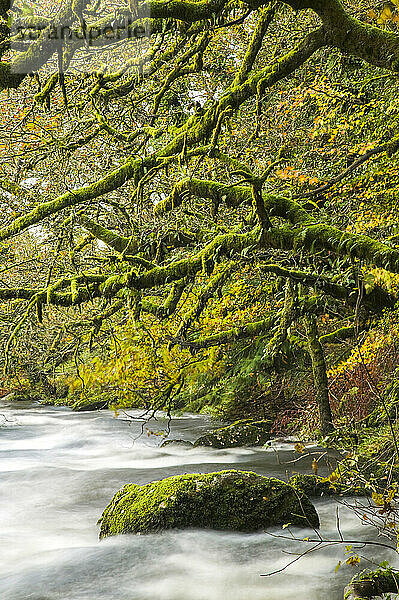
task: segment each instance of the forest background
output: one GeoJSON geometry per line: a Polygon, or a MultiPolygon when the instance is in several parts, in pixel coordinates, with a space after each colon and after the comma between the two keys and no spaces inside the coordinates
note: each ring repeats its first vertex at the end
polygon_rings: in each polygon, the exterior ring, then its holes
{"type": "MultiPolygon", "coordinates": [[[[138,406],[149,418],[157,412],[205,412],[225,421],[248,419],[268,423],[268,433],[315,440],[349,453],[339,469],[323,481],[323,493],[360,491],[372,495],[366,518],[396,545],[398,536],[399,445],[398,441],[399,363],[399,2],[320,0],[193,0],[12,2],[0,0],[0,323],[2,392],[83,410],[110,407],[117,412],[138,406]]],[[[384,570],[373,581],[372,592],[397,591],[398,578],[384,570]]],[[[359,556],[350,553],[347,563],[357,565],[359,556]]]]}
{"type": "Polygon", "coordinates": [[[223,419],[260,418],[271,420],[273,433],[330,434],[359,436],[377,410],[378,424],[395,414],[399,327],[398,296],[399,271],[397,62],[399,56],[398,3],[342,2],[170,2],[160,1],[102,7],[101,3],[2,3],[1,140],[1,338],[4,393],[12,388],[78,409],[86,406],[139,407],[152,410],[208,412],[223,419]],[[131,28],[140,25],[146,34],[115,42],[109,30],[96,39],[90,37],[91,23],[106,22],[112,8],[113,20],[130,18],[131,28]],[[44,37],[54,21],[84,32],[61,45],[44,37]]]}

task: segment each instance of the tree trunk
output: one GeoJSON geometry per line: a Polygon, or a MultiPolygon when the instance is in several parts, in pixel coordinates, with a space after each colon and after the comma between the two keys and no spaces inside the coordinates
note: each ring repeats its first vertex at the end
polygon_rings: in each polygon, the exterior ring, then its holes
{"type": "Polygon", "coordinates": [[[329,400],[328,383],[324,353],[323,348],[319,340],[319,334],[316,319],[312,314],[305,317],[305,324],[308,341],[308,348],[312,364],[314,385],[316,393],[316,401],[319,409],[321,430],[322,434],[326,435],[333,430],[332,416],[330,404],[329,400]]]}

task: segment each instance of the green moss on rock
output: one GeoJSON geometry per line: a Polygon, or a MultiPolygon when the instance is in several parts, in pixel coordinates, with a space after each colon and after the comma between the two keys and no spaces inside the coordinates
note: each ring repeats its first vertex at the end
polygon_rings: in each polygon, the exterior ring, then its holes
{"type": "Polygon", "coordinates": [[[81,404],[77,403],[72,406],[73,410],[77,412],[102,410],[108,408],[109,402],[108,400],[100,400],[88,403],[83,403],[81,404]]]}
{"type": "Polygon", "coordinates": [[[289,484],[299,491],[300,491],[310,497],[333,496],[339,495],[342,496],[363,496],[368,494],[363,487],[353,485],[349,482],[332,481],[328,478],[321,477],[311,474],[302,474],[296,473],[289,480],[289,484]]]}
{"type": "Polygon", "coordinates": [[[74,412],[94,411],[106,409],[115,401],[116,397],[106,391],[104,392],[94,390],[89,394],[83,394],[75,393],[69,394],[67,398],[60,402],[54,402],[57,404],[61,404],[70,406],[74,412]]]}
{"type": "Polygon", "coordinates": [[[101,525],[100,538],[123,533],[144,533],[176,528],[206,528],[250,532],[276,525],[289,523],[293,525],[319,527],[319,519],[315,508],[304,494],[278,479],[264,477],[252,472],[227,470],[208,474],[192,474],[175,476],[141,486],[130,483],[119,490],[105,509],[99,521],[101,525]]]}
{"type": "Polygon", "coordinates": [[[309,474],[305,474],[297,473],[292,476],[289,480],[289,484],[293,486],[296,489],[301,491],[310,497],[316,497],[326,495],[332,495],[334,492],[330,488],[331,483],[318,476],[309,474]]]}
{"type": "Polygon", "coordinates": [[[246,420],[242,421],[237,421],[228,426],[216,430],[200,437],[194,444],[194,446],[208,446],[220,449],[241,446],[261,446],[270,440],[271,436],[270,432],[271,422],[266,420],[258,421],[251,421],[246,420]]]}

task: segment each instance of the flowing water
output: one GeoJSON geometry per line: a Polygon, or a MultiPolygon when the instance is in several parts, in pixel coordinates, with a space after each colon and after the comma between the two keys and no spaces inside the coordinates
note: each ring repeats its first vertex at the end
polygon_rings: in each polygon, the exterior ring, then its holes
{"type": "MultiPolygon", "coordinates": [[[[144,483],[172,475],[190,472],[209,472],[229,468],[252,470],[258,473],[283,478],[292,470],[310,472],[311,457],[293,463],[293,444],[276,441],[267,449],[246,448],[223,450],[174,446],[160,447],[161,437],[155,434],[167,428],[167,421],[152,422],[140,436],[142,425],[122,417],[116,418],[109,411],[74,413],[65,408],[3,405],[0,410],[0,597],[5,600],[264,600],[290,599],[301,600],[341,599],[343,587],[355,572],[346,564],[335,574],[337,562],[344,559],[344,546],[331,546],[305,556],[280,573],[269,577],[260,576],[281,568],[295,557],[292,553],[304,552],[310,545],[272,536],[288,533],[277,527],[266,533],[246,534],[203,530],[169,531],[160,534],[118,536],[99,542],[97,520],[114,493],[126,482],[144,483]]],[[[339,509],[341,531],[347,539],[375,539],[375,530],[362,525],[353,512],[341,505],[339,509]]],[[[174,419],[171,437],[193,440],[211,426],[204,417],[190,416],[174,419]]],[[[316,501],[323,536],[339,539],[336,524],[336,502],[330,499],[316,501]]],[[[376,562],[393,556],[389,551],[364,548],[361,553],[372,557],[376,562]]],[[[298,537],[314,536],[314,531],[296,530],[298,537]]],[[[371,566],[363,561],[363,567],[371,566]]]]}

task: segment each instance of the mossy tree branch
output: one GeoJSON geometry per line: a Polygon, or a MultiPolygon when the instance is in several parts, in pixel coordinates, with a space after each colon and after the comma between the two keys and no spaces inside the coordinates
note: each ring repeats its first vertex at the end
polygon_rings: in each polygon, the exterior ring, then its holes
{"type": "Polygon", "coordinates": [[[97,223],[88,217],[83,213],[79,213],[77,219],[80,224],[97,239],[103,242],[113,249],[120,253],[123,253],[128,251],[135,253],[138,249],[138,242],[132,237],[129,238],[121,236],[97,223]]]}
{"type": "Polygon", "coordinates": [[[282,0],[296,10],[311,9],[317,13],[321,19],[328,36],[329,44],[335,46],[344,52],[360,58],[370,64],[397,72],[399,68],[399,37],[395,33],[362,23],[357,19],[349,15],[340,0],[282,0]]]}
{"type": "MultiPolygon", "coordinates": [[[[161,108],[165,102],[165,94],[186,76],[201,72],[216,17],[225,25],[235,5],[227,0],[155,0],[138,3],[138,10],[117,13],[116,18],[129,14],[137,24],[144,21],[151,26],[157,43],[143,58],[131,60],[135,75],[129,76],[127,67],[114,73],[96,74],[94,83],[86,88],[94,117],[87,129],[59,144],[63,151],[70,152],[102,136],[118,145],[118,161],[122,143],[126,154],[122,162],[112,170],[93,175],[96,181],[41,203],[42,196],[35,207],[0,230],[0,240],[4,241],[40,223],[53,228],[52,217],[76,207],[84,207],[77,220],[82,227],[121,255],[95,273],[92,267],[86,276],[77,267],[75,276],[65,277],[44,288],[18,287],[0,289],[0,299],[20,299],[37,306],[40,320],[43,305],[76,306],[99,299],[116,300],[115,306],[123,308],[129,298],[135,300],[137,312],[144,311],[163,319],[175,313],[185,288],[203,272],[210,276],[216,263],[236,258],[244,250],[257,261],[256,251],[275,249],[314,256],[318,254],[349,257],[358,268],[367,263],[399,274],[399,250],[369,237],[347,233],[323,220],[320,211],[311,213],[290,198],[262,191],[266,180],[258,177],[242,162],[218,150],[226,122],[248,100],[261,99],[265,91],[294,73],[322,47],[334,46],[369,62],[395,71],[399,70],[399,44],[397,35],[363,24],[349,16],[339,0],[294,0],[285,2],[296,10],[310,8],[319,15],[323,24],[304,36],[297,46],[283,55],[276,54],[266,66],[264,53],[270,24],[275,14],[274,3],[250,0],[246,4],[256,13],[257,21],[236,73],[231,75],[227,89],[191,116],[186,115],[173,127],[162,122],[161,108]],[[93,219],[102,198],[126,211],[144,205],[143,215],[151,206],[150,185],[161,195],[172,189],[170,195],[155,206],[155,216],[166,219],[168,212],[184,204],[190,196],[211,200],[213,206],[225,205],[228,209],[238,209],[235,224],[245,215],[239,227],[204,228],[200,237],[180,235],[178,242],[172,242],[162,258],[149,256],[140,247],[140,235],[125,238],[93,219]],[[103,116],[103,107],[115,97],[129,96],[135,84],[141,88],[140,95],[130,97],[133,114],[137,97],[144,98],[151,110],[129,130],[124,123],[114,125],[112,117],[103,116]],[[194,160],[201,157],[230,171],[225,183],[201,179],[205,169],[193,167],[194,160]],[[239,171],[248,185],[230,185],[239,171]],[[163,44],[170,32],[180,30],[173,43],[163,44]],[[148,292],[157,288],[162,301],[158,304],[148,292]],[[260,225],[254,228],[253,200],[260,225]],[[152,75],[156,75],[151,89],[146,87],[152,75]],[[191,176],[174,183],[183,174],[191,176]],[[172,252],[178,246],[184,250],[172,252]]],[[[287,290],[298,282],[323,291],[325,295],[341,301],[351,308],[357,304],[359,290],[297,269],[288,269],[277,265],[265,265],[264,270],[287,279],[287,290]]],[[[0,87],[15,87],[23,76],[13,74],[14,67],[29,67],[37,57],[46,62],[55,49],[43,33],[41,39],[16,58],[14,65],[0,65],[0,87]]],[[[198,318],[208,301],[224,283],[226,277],[214,274],[202,288],[198,301],[182,324],[178,337],[184,337],[190,324],[198,318]]],[[[253,335],[268,330],[269,318],[194,343],[206,345],[253,335]]],[[[270,354],[274,355],[286,338],[289,325],[303,313],[286,297],[285,313],[279,315],[281,328],[271,341],[270,354]]],[[[391,293],[364,294],[363,304],[368,310],[378,312],[385,306],[392,307],[396,299],[391,293]]],[[[52,75],[44,88],[36,94],[41,102],[51,94],[59,78],[52,75]]],[[[83,19],[82,9],[75,15],[66,7],[62,18],[75,23],[83,19]]],[[[309,331],[314,332],[314,323],[309,322],[309,331]]]]}

